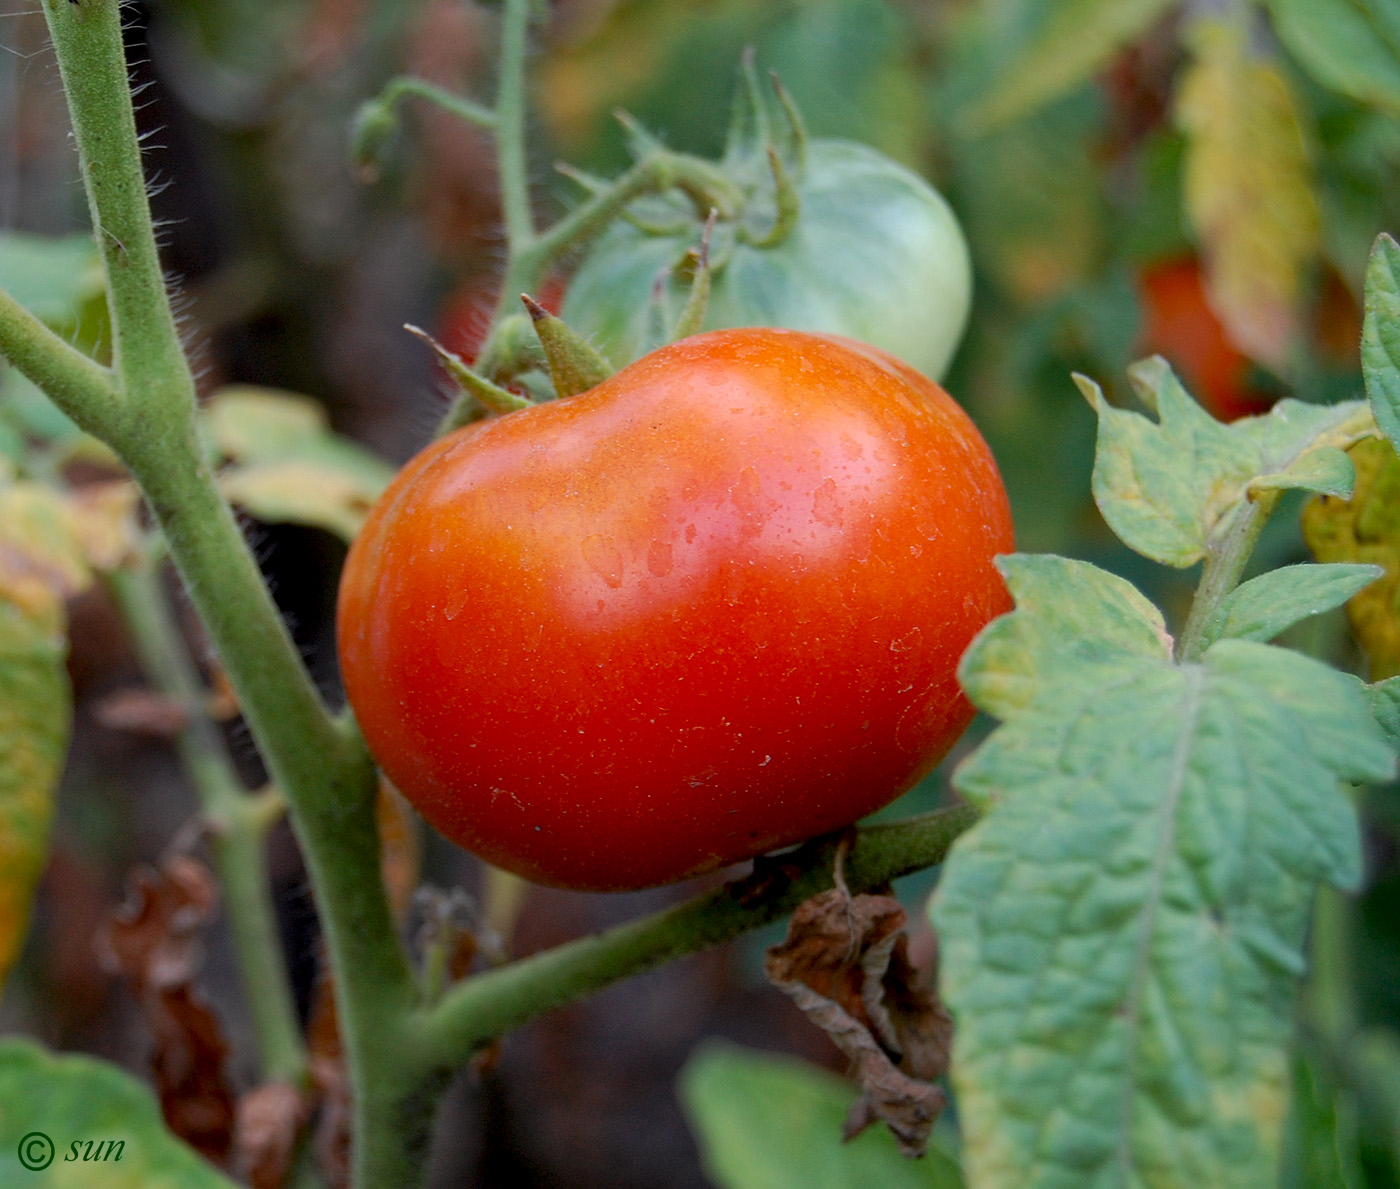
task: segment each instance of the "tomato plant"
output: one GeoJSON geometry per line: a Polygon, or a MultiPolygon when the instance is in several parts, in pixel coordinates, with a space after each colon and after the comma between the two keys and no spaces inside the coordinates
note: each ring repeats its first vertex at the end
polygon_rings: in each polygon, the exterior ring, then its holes
{"type": "Polygon", "coordinates": [[[771,329],[703,334],[656,352],[587,393],[467,427],[427,448],[400,474],[372,513],[347,562],[337,621],[346,689],[371,748],[395,784],[442,832],[495,863],[539,881],[594,890],[646,886],[700,873],[846,824],[882,806],[930,770],[972,716],[953,675],[959,655],[979,628],[1010,605],[991,558],[1012,548],[1009,509],[994,462],[969,418],[937,385],[884,354],[852,342],[771,329]]]}

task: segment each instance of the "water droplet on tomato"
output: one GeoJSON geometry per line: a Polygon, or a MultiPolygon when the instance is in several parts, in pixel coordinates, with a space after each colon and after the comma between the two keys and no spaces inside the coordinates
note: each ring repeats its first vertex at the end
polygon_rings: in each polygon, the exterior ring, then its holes
{"type": "Polygon", "coordinates": [[[624,567],[623,558],[617,547],[600,534],[592,534],[581,542],[581,553],[586,563],[611,588],[615,589],[621,586],[624,567]]]}

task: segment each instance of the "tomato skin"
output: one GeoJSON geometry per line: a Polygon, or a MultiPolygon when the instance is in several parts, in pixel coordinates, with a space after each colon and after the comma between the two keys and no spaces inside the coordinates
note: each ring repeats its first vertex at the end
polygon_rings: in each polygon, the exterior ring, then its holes
{"type": "MultiPolygon", "coordinates": [[[[863,144],[821,139],[810,142],[805,166],[797,183],[802,212],[792,232],[777,245],[761,247],[739,242],[716,259],[704,329],[770,326],[849,336],[887,350],[936,380],[944,374],[965,329],[971,300],[971,263],[963,232],[948,204],[924,179],[863,144]]],[[[590,250],[566,289],[562,317],[594,342],[616,366],[635,360],[646,348],[649,326],[648,300],[657,276],[700,242],[700,224],[693,218],[674,234],[654,234],[620,220],[590,250]]],[[[673,287],[676,303],[685,299],[679,280],[673,287]]]]}
{"type": "Polygon", "coordinates": [[[407,465],[376,506],[348,558],[338,608],[339,649],[346,688],[368,744],[390,778],[437,829],[484,859],[542,883],[589,890],[632,889],[686,878],[844,825],[888,803],[946,754],[973,714],[955,680],[956,663],[975,632],[1011,605],[991,558],[1013,548],[1009,508],[994,461],[967,415],[932,382],[877,350],[849,341],[776,330],[739,330],[695,336],[654,353],[589,392],[467,427],[431,445],[407,465]]]}

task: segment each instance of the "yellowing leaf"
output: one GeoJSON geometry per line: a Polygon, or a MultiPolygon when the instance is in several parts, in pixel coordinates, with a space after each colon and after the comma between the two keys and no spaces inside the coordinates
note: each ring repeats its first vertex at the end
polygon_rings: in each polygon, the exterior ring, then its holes
{"type": "Polygon", "coordinates": [[[88,564],[96,571],[117,569],[126,562],[140,544],[140,529],[136,519],[141,497],[139,490],[133,481],[120,480],[114,482],[91,484],[78,489],[68,497],[70,519],[75,539],[88,564]]]}
{"type": "Polygon", "coordinates": [[[256,518],[271,523],[297,523],[325,529],[348,541],[352,541],[383,486],[365,482],[357,476],[316,461],[289,460],[248,465],[226,472],[220,479],[226,498],[256,518]]]}
{"type": "Polygon", "coordinates": [[[222,390],[211,398],[204,408],[204,418],[218,452],[234,459],[253,459],[284,456],[304,443],[328,432],[329,426],[324,410],[312,398],[289,392],[245,386],[234,386],[222,390]]]}
{"type": "Polygon", "coordinates": [[[25,936],[34,887],[45,862],[54,791],[61,768],[69,728],[69,693],[64,665],[65,642],[50,614],[28,612],[17,604],[0,600],[0,982],[13,964],[25,936]]]}
{"type": "Polygon", "coordinates": [[[351,441],[332,432],[323,409],[313,399],[290,392],[243,386],[225,389],[210,400],[204,410],[204,426],[219,454],[235,462],[219,476],[226,497],[260,520],[272,523],[298,523],[326,529],[348,541],[354,538],[367,512],[392,477],[392,468],[351,441]]]}
{"type": "Polygon", "coordinates": [[[20,482],[0,487],[0,598],[16,603],[32,614],[44,615],[54,624],[63,600],[87,587],[92,576],[75,532],[72,512],[62,495],[38,483],[20,482]]]}
{"type": "Polygon", "coordinates": [[[1385,576],[1354,595],[1347,603],[1347,613],[1354,632],[1369,661],[1372,680],[1378,681],[1400,674],[1400,459],[1387,441],[1371,440],[1358,443],[1350,452],[1357,476],[1351,500],[1323,497],[1311,501],[1303,511],[1302,526],[1305,539],[1318,561],[1371,563],[1383,567],[1385,576]]]}
{"type": "Polygon", "coordinates": [[[1205,18],[1192,25],[1189,37],[1194,58],[1178,90],[1176,118],[1186,135],[1185,195],[1187,214],[1204,248],[1210,297],[1232,338],[1249,354],[1273,367],[1283,368],[1297,334],[1302,273],[1316,255],[1320,241],[1320,218],[1313,192],[1312,172],[1293,95],[1277,62],[1252,55],[1242,26],[1205,18]]]}

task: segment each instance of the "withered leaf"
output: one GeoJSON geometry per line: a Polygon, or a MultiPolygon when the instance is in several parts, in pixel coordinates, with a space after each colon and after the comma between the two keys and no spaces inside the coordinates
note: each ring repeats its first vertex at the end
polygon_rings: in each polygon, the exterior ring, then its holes
{"type": "Polygon", "coordinates": [[[98,939],[99,951],[109,968],[129,979],[154,1040],[152,1064],[158,1096],[167,1125],[209,1160],[222,1165],[229,1155],[233,1132],[234,1100],[223,1070],[229,1048],[220,1023],[195,984],[202,960],[197,935],[217,905],[216,883],[207,867],[188,855],[174,855],[158,869],[138,869],[131,878],[128,899],[112,913],[98,939]]]}
{"type": "Polygon", "coordinates": [[[905,1155],[920,1155],[947,1097],[932,1081],[946,1073],[952,1022],[932,991],[920,984],[908,956],[904,909],[893,897],[864,894],[853,896],[841,886],[808,899],[794,914],[784,943],[767,951],[766,974],[848,1057],[864,1091],[848,1115],[845,1133],[849,1139],[879,1118],[887,1123],[905,1155]]]}
{"type": "Polygon", "coordinates": [[[299,1090],[289,1082],[275,1081],[262,1084],[245,1094],[238,1103],[234,1144],[236,1165],[254,1189],[281,1189],[289,1173],[299,1136],[310,1116],[310,1105],[299,1090]]]}

